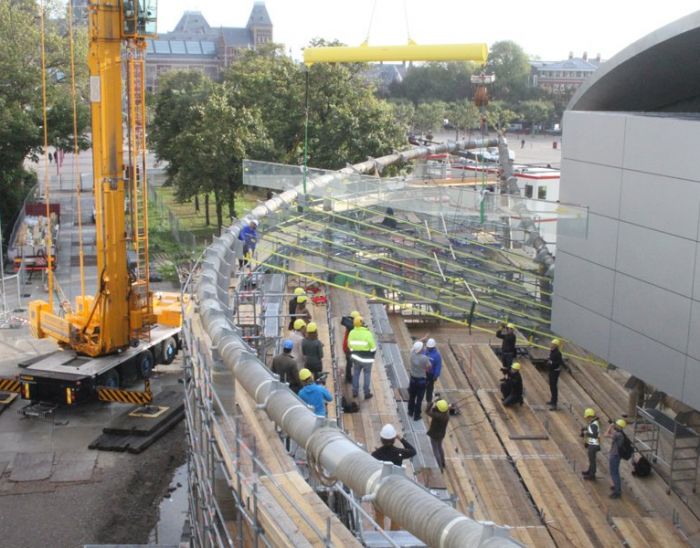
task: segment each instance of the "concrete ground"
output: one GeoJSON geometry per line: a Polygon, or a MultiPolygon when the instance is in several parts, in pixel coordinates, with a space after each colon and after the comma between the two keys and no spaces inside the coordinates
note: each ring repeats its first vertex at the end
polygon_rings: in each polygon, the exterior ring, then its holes
{"type": "MultiPolygon", "coordinates": [[[[140,455],[88,450],[88,444],[101,434],[102,428],[115,416],[125,411],[128,406],[95,402],[70,409],[60,409],[49,419],[25,418],[17,412],[27,403],[18,399],[0,415],[0,545],[32,548],[38,546],[77,547],[86,544],[139,544],[148,542],[150,533],[158,521],[159,504],[166,495],[174,470],[186,461],[185,429],[182,422],[140,455]]],[[[33,339],[26,323],[26,308],[30,300],[47,298],[45,275],[36,274],[23,277],[18,291],[15,279],[7,284],[5,301],[17,328],[0,329],[0,376],[14,376],[18,373],[17,363],[21,358],[56,350],[54,342],[33,339]]],[[[81,155],[81,163],[74,168],[69,156],[62,167],[63,178],[58,179],[53,164],[50,175],[51,201],[61,201],[62,213],[56,276],[67,299],[72,300],[81,291],[78,273],[77,199],[69,189],[75,179],[73,173],[90,171],[88,155],[81,155]]],[[[157,367],[152,384],[155,393],[168,388],[181,389],[182,360],[179,356],[172,365],[157,367]]],[[[94,256],[94,225],[89,224],[92,211],[92,194],[88,189],[81,200],[86,257],[94,256]]],[[[92,294],[96,285],[96,270],[93,259],[85,269],[86,293],[92,294]]],[[[40,183],[45,180],[41,162],[37,167],[40,183]]],[[[169,286],[152,284],[153,289],[174,290],[169,286]]]]}

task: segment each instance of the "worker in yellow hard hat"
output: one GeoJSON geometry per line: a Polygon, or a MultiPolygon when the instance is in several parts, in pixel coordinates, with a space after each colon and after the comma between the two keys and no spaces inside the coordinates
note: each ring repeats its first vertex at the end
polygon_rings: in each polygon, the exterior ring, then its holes
{"type": "Polygon", "coordinates": [[[443,441],[446,435],[446,431],[449,419],[449,405],[447,401],[443,399],[439,399],[428,409],[427,413],[431,419],[430,425],[427,434],[430,439],[434,456],[438,465],[443,473],[446,466],[445,459],[445,455],[443,447],[443,441]]]}
{"type": "Polygon", "coordinates": [[[318,337],[318,328],[316,323],[312,321],[307,324],[306,329],[305,337],[301,345],[302,353],[304,357],[305,367],[313,373],[315,379],[318,378],[322,370],[322,360],[324,355],[323,348],[323,344],[318,337]]]}
{"type": "Polygon", "coordinates": [[[563,357],[560,349],[561,341],[556,338],[551,340],[549,358],[547,363],[549,370],[550,401],[546,403],[550,406],[550,410],[557,410],[558,406],[558,382],[560,374],[564,364],[563,357]]]}
{"type": "Polygon", "coordinates": [[[501,349],[501,357],[503,372],[507,374],[510,370],[512,364],[516,354],[516,337],[514,324],[510,323],[502,323],[496,333],[496,337],[502,340],[501,349]]]}
{"type": "Polygon", "coordinates": [[[518,404],[523,405],[524,401],[523,396],[523,380],[520,372],[521,370],[521,365],[517,362],[513,362],[511,366],[507,381],[509,385],[508,395],[503,400],[504,406],[510,406],[518,404]]]}
{"type": "Polygon", "coordinates": [[[611,438],[611,446],[609,454],[609,467],[611,483],[611,491],[610,498],[617,499],[621,497],[621,480],[619,471],[621,459],[628,459],[632,456],[633,448],[630,441],[626,436],[624,432],[627,422],[621,418],[610,424],[605,435],[607,438],[611,438]]]}
{"type": "Polygon", "coordinates": [[[302,387],[298,394],[305,403],[313,408],[316,415],[324,417],[327,416],[326,403],[333,401],[332,394],[323,386],[314,382],[314,378],[312,372],[306,368],[302,368],[299,372],[299,377],[302,384],[302,387]]]}
{"type": "Polygon", "coordinates": [[[600,422],[593,408],[587,408],[584,412],[584,418],[588,424],[581,430],[581,435],[584,439],[584,447],[586,448],[588,460],[588,469],[582,472],[583,478],[587,480],[595,480],[597,469],[597,453],[601,450],[600,443],[601,432],[600,429],[600,422]]]}
{"type": "Polygon", "coordinates": [[[366,400],[373,397],[371,390],[371,373],[375,355],[377,349],[376,342],[372,333],[366,326],[361,316],[356,316],[353,320],[353,327],[348,336],[348,347],[351,353],[351,357],[353,364],[352,389],[353,395],[357,399],[359,392],[359,384],[360,374],[364,375],[363,384],[364,396],[366,400]]]}
{"type": "Polygon", "coordinates": [[[346,364],[344,378],[346,384],[352,384],[352,375],[353,368],[351,354],[348,344],[348,337],[350,332],[354,327],[353,322],[356,317],[360,317],[360,313],[356,310],[352,310],[349,315],[341,317],[340,323],[345,329],[345,331],[342,346],[346,359],[346,364]]]}
{"type": "Polygon", "coordinates": [[[306,321],[310,321],[310,313],[308,318],[304,316],[297,315],[297,305],[302,297],[304,302],[307,300],[305,288],[300,287],[295,288],[292,296],[289,301],[289,330],[293,329],[294,320],[300,317],[306,321]]]}

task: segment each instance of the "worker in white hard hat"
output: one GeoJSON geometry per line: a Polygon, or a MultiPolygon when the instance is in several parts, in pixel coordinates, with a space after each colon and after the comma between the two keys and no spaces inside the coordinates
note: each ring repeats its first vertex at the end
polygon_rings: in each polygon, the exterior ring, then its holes
{"type": "Polygon", "coordinates": [[[443,473],[446,466],[443,445],[443,441],[445,437],[449,418],[449,405],[446,400],[440,399],[426,411],[431,418],[430,425],[427,434],[430,439],[432,449],[438,465],[443,473]]]}
{"type": "Polygon", "coordinates": [[[510,369],[516,354],[516,342],[515,325],[512,323],[502,323],[496,333],[496,337],[502,340],[501,349],[501,358],[503,371],[507,373],[510,369]]]}
{"type": "MultiPolygon", "coordinates": [[[[417,454],[415,448],[403,437],[399,438],[395,427],[391,424],[385,424],[380,431],[381,446],[370,454],[378,460],[385,462],[390,462],[397,466],[401,466],[403,460],[409,459],[417,454]],[[396,446],[394,441],[398,438],[403,448],[396,446]]],[[[384,515],[375,505],[375,517],[378,524],[384,529],[384,515]]],[[[392,521],[391,530],[399,530],[398,524],[392,521]]]]}
{"type": "Polygon", "coordinates": [[[428,338],[425,344],[425,354],[428,358],[430,362],[430,368],[426,375],[426,388],[425,401],[426,399],[428,410],[432,403],[435,382],[438,380],[441,373],[442,365],[442,358],[441,354],[437,348],[437,344],[435,338],[428,338]]]}
{"type": "Polygon", "coordinates": [[[421,420],[421,409],[427,382],[427,373],[430,367],[430,361],[424,352],[424,343],[420,340],[416,340],[413,345],[410,356],[410,366],[409,370],[410,378],[408,390],[409,398],[407,409],[408,415],[416,421],[421,420]]]}

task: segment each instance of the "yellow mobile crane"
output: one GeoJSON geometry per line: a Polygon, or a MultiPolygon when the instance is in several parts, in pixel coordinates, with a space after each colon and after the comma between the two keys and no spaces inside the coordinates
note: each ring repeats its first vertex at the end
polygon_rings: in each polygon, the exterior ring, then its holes
{"type": "Polygon", "coordinates": [[[66,306],[62,315],[55,313],[50,290],[49,301],[38,300],[30,303],[29,311],[32,333],[39,338],[49,337],[57,341],[63,350],[20,364],[25,370],[19,377],[23,399],[72,404],[95,395],[99,387],[118,388],[135,375],[147,379],[155,363],[171,363],[178,349],[182,306],[179,294],[150,293],[149,283],[148,230],[146,168],[145,103],[145,39],[155,36],[156,0],[93,0],[89,6],[89,59],[97,265],[97,289],[94,296],[83,294],[77,297],[74,309],[66,306]],[[123,88],[126,93],[128,159],[124,162],[123,88]]]}

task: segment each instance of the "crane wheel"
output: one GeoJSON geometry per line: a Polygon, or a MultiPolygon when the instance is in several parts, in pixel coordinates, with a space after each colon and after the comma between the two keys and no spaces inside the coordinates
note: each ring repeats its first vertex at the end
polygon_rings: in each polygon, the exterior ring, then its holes
{"type": "Polygon", "coordinates": [[[170,337],[162,343],[161,359],[161,363],[168,365],[172,363],[177,353],[177,341],[172,337],[170,337]]]}
{"type": "Polygon", "coordinates": [[[100,377],[99,385],[109,388],[114,388],[116,389],[120,387],[120,377],[119,372],[115,369],[107,372],[100,377]]]}
{"type": "Polygon", "coordinates": [[[137,366],[137,372],[140,378],[145,379],[150,377],[154,366],[154,359],[153,354],[149,351],[145,351],[138,355],[136,364],[137,366]]]}

